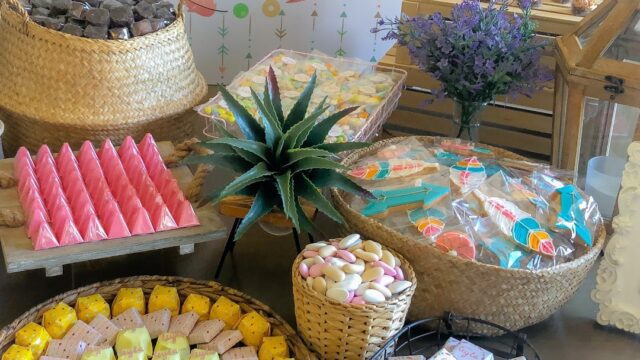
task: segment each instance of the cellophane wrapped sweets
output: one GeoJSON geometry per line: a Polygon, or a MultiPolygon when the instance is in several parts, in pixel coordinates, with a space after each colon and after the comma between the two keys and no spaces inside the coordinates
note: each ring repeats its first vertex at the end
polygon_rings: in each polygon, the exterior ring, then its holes
{"type": "Polygon", "coordinates": [[[345,174],[374,194],[376,199],[367,199],[348,194],[345,198],[354,210],[416,241],[430,244],[453,256],[510,269],[540,270],[552,267],[578,258],[590,250],[597,240],[602,221],[594,200],[572,183],[572,176],[566,172],[526,161],[502,158],[490,148],[457,139],[427,140],[410,138],[381,147],[355,162],[345,174]]]}
{"type": "Polygon", "coordinates": [[[160,335],[157,340],[154,352],[154,355],[159,352],[170,350],[176,351],[179,355],[179,360],[188,360],[190,353],[190,346],[188,341],[186,337],[182,335],[173,333],[167,333],[160,335]]]}
{"type": "Polygon", "coordinates": [[[271,360],[279,357],[282,358],[289,358],[289,350],[284,336],[274,336],[272,337],[264,337],[263,342],[259,349],[258,355],[260,360],[271,360]]]}
{"type": "Polygon", "coordinates": [[[207,350],[199,349],[193,349],[191,352],[190,356],[190,360],[220,360],[219,356],[216,352],[207,350]]]}
{"type": "Polygon", "coordinates": [[[194,312],[199,315],[199,320],[206,320],[208,319],[211,306],[211,301],[209,297],[203,295],[195,294],[188,295],[183,304],[181,312],[183,313],[194,312]]]}
{"type": "Polygon", "coordinates": [[[15,344],[28,348],[36,359],[40,357],[45,351],[52,337],[48,333],[45,328],[35,323],[31,322],[16,332],[15,344]]]}
{"type": "Polygon", "coordinates": [[[153,353],[153,347],[149,333],[146,328],[142,327],[139,328],[122,330],[117,336],[115,346],[116,352],[120,358],[120,353],[123,353],[134,350],[142,350],[147,357],[151,357],[153,353]]]}
{"type": "Polygon", "coordinates": [[[180,312],[180,299],[176,287],[167,287],[159,285],[156,285],[153,290],[149,297],[148,306],[148,311],[153,312],[157,310],[165,309],[169,309],[173,316],[177,316],[180,312]]]}
{"type": "Polygon", "coordinates": [[[108,346],[91,346],[86,349],[81,358],[81,360],[116,360],[116,358],[112,347],[108,346]]]}
{"type": "Polygon", "coordinates": [[[262,344],[263,338],[269,335],[270,331],[270,323],[256,311],[252,311],[241,318],[237,328],[243,334],[243,341],[246,345],[258,347],[262,344]]]}
{"type": "Polygon", "coordinates": [[[35,359],[31,351],[27,348],[19,345],[13,344],[8,349],[2,356],[2,360],[31,360],[35,359]]]}
{"type": "Polygon", "coordinates": [[[78,319],[83,321],[86,323],[90,323],[94,319],[97,314],[103,314],[107,319],[111,318],[111,313],[109,305],[100,294],[95,294],[87,296],[79,297],[76,301],[75,309],[78,319]]]}
{"type": "Polygon", "coordinates": [[[240,320],[241,314],[240,306],[224,296],[220,296],[214,304],[211,309],[210,315],[210,319],[219,319],[225,322],[226,325],[225,330],[233,329],[239,320],[240,320]]]}
{"type": "Polygon", "coordinates": [[[141,288],[121,288],[118,292],[113,302],[112,307],[112,313],[114,317],[119,315],[125,311],[131,308],[135,308],[141,315],[145,315],[145,297],[143,292],[141,288]]]}
{"type": "Polygon", "coordinates": [[[67,332],[75,323],[78,320],[76,314],[75,310],[63,302],[60,302],[53,308],[46,311],[43,315],[43,325],[49,334],[54,339],[62,339],[67,332]]]}

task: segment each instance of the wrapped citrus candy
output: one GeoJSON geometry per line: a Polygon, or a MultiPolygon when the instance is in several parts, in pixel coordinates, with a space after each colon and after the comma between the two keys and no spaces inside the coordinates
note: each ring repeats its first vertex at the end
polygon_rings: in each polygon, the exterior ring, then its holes
{"type": "Polygon", "coordinates": [[[145,351],[139,348],[134,348],[134,349],[119,351],[116,350],[118,355],[118,360],[147,360],[147,355],[146,357],[145,351]]]}
{"type": "Polygon", "coordinates": [[[241,313],[240,306],[222,295],[214,304],[211,309],[210,315],[210,319],[220,319],[226,323],[225,330],[232,329],[240,319],[241,313]]]}
{"type": "Polygon", "coordinates": [[[9,348],[3,355],[1,359],[4,360],[33,360],[34,357],[31,351],[27,348],[19,345],[13,344],[9,348]]]}
{"type": "Polygon", "coordinates": [[[119,315],[129,309],[134,308],[138,310],[141,316],[145,314],[145,299],[144,294],[141,288],[121,288],[118,292],[113,302],[112,307],[112,313],[114,317],[119,315]]]}
{"type": "Polygon", "coordinates": [[[264,337],[262,345],[260,347],[258,357],[259,355],[259,360],[272,360],[278,358],[289,358],[289,352],[287,344],[284,336],[275,336],[273,337],[264,337]]]}
{"type": "Polygon", "coordinates": [[[260,347],[264,337],[268,336],[270,332],[270,325],[267,320],[254,310],[241,318],[237,329],[242,333],[244,343],[249,346],[260,347]]]}
{"type": "Polygon", "coordinates": [[[76,314],[75,310],[63,302],[60,302],[53,308],[46,311],[43,315],[43,325],[46,330],[53,339],[62,339],[66,333],[75,323],[78,320],[76,314]]]}
{"type": "Polygon", "coordinates": [[[31,322],[16,332],[15,343],[18,345],[28,348],[36,359],[40,357],[44,352],[52,337],[48,333],[45,328],[35,323],[31,322]]]}
{"type": "Polygon", "coordinates": [[[152,359],[153,360],[185,360],[181,356],[180,352],[179,352],[175,350],[163,350],[165,351],[155,352],[152,359]]]}
{"type": "Polygon", "coordinates": [[[210,310],[211,302],[209,297],[197,294],[190,294],[185,300],[182,306],[182,313],[194,312],[199,315],[199,320],[207,320],[210,310]]]}
{"type": "Polygon", "coordinates": [[[199,349],[193,349],[190,356],[190,360],[218,360],[220,359],[218,354],[214,351],[199,349]]]}
{"type": "Polygon", "coordinates": [[[167,287],[159,285],[156,285],[153,290],[149,298],[148,307],[148,311],[152,312],[163,309],[168,309],[172,312],[172,316],[178,316],[180,309],[180,300],[179,296],[175,287],[167,287]]]}
{"type": "Polygon", "coordinates": [[[190,346],[187,338],[181,335],[172,333],[167,333],[160,335],[157,340],[154,353],[154,357],[160,352],[175,350],[179,355],[179,360],[188,360],[190,353],[190,346]]]}
{"type": "Polygon", "coordinates": [[[95,347],[90,347],[86,349],[81,358],[81,360],[116,360],[116,358],[112,347],[107,346],[101,347],[97,347],[93,346],[95,347]]]}
{"type": "Polygon", "coordinates": [[[142,349],[147,357],[151,357],[153,352],[152,342],[148,330],[141,326],[140,328],[130,329],[120,331],[116,339],[115,348],[118,355],[120,358],[120,354],[129,351],[142,349]]]}
{"type": "Polygon", "coordinates": [[[104,315],[107,319],[111,319],[111,313],[109,305],[100,294],[88,295],[90,296],[79,297],[76,302],[75,308],[77,315],[78,319],[84,321],[85,323],[89,323],[99,314],[104,315]]]}

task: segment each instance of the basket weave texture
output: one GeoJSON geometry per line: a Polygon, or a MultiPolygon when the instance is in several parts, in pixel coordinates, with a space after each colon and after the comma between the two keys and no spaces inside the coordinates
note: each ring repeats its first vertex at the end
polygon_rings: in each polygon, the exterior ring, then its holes
{"type": "MultiPolygon", "coordinates": [[[[394,249],[408,259],[414,268],[418,281],[414,300],[409,312],[409,318],[413,320],[438,316],[448,311],[461,315],[486,320],[503,326],[514,331],[543,321],[556,311],[572,297],[583,282],[602,249],[606,235],[603,226],[599,228],[595,245],[584,255],[570,262],[538,271],[515,269],[505,269],[495,266],[466,260],[449,255],[426,243],[414,240],[351,209],[345,200],[343,192],[332,188],[332,198],[337,210],[344,216],[350,229],[394,249]]],[[[378,142],[368,148],[353,153],[342,162],[348,167],[361,158],[372,154],[382,147],[408,139],[401,137],[378,142]]],[[[482,145],[492,150],[497,157],[522,160],[526,158],[498,148],[482,145]]],[[[472,330],[487,335],[498,335],[496,331],[486,327],[479,327],[472,330]]],[[[420,142],[429,145],[442,138],[430,137],[416,137],[420,142]]]]}
{"type": "Polygon", "coordinates": [[[87,39],[48,29],[32,22],[17,0],[0,0],[0,118],[6,124],[5,143],[9,154],[13,154],[21,144],[35,151],[41,143],[47,143],[55,148],[68,141],[74,148],[87,139],[97,142],[108,136],[118,143],[127,135],[139,137],[149,130],[161,140],[182,140],[191,129],[191,122],[181,121],[179,116],[200,102],[207,94],[207,85],[201,74],[197,71],[185,31],[181,4],[178,8],[178,19],[166,28],[154,33],[124,41],[87,39]]]}
{"type": "Polygon", "coordinates": [[[311,288],[298,272],[298,267],[304,259],[300,254],[296,259],[292,268],[292,276],[295,311],[298,331],[309,347],[319,354],[320,358],[330,360],[361,359],[368,358],[381,348],[387,340],[402,328],[416,287],[416,276],[410,264],[400,255],[390,249],[386,249],[400,259],[405,279],[414,283],[411,287],[388,301],[377,304],[356,305],[340,303],[319,293],[311,288]]]}
{"type": "Polygon", "coordinates": [[[73,307],[78,297],[100,293],[107,302],[111,303],[120,288],[142,288],[147,298],[156,285],[170,286],[177,287],[182,302],[190,294],[198,294],[206,296],[216,301],[220,296],[224,296],[240,305],[241,309],[245,313],[255,310],[267,319],[271,326],[272,336],[284,335],[290,350],[291,356],[296,359],[317,359],[316,355],[309,351],[300,338],[290,326],[267,306],[240,291],[225,287],[218,283],[179,277],[153,276],[138,276],[97,283],[73,290],[57,296],[46,301],[31,309],[0,331],[0,353],[4,353],[13,342],[17,331],[30,322],[41,323],[43,313],[62,301],[73,307]]]}

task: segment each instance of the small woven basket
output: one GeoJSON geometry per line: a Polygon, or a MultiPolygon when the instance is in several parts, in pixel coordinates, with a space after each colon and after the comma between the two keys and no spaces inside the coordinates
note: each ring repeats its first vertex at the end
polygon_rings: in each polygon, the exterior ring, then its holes
{"type": "MultiPolygon", "coordinates": [[[[538,271],[515,269],[505,269],[495,266],[466,260],[447,254],[424,242],[417,241],[353,210],[345,200],[343,192],[332,188],[332,198],[337,210],[343,215],[351,230],[393,248],[408,259],[414,267],[418,281],[414,302],[409,312],[410,320],[440,316],[446,311],[495,323],[514,331],[543,321],[556,311],[571,298],[583,282],[602,249],[606,234],[602,225],[599,229],[594,246],[584,255],[570,262],[538,271]]],[[[342,162],[348,166],[390,144],[408,139],[400,137],[378,142],[368,148],[354,152],[342,162]]],[[[522,160],[526,158],[498,148],[482,145],[492,150],[497,157],[522,160]]],[[[487,335],[498,335],[495,329],[488,327],[477,327],[473,331],[487,335]]],[[[435,144],[437,137],[415,137],[424,144],[435,144]]]]}
{"type": "Polygon", "coordinates": [[[267,319],[271,326],[272,335],[276,336],[281,335],[285,336],[292,357],[296,359],[317,359],[316,355],[309,351],[300,338],[290,326],[267,306],[240,291],[225,287],[218,283],[179,277],[153,276],[138,276],[97,283],[64,293],[38,305],[22,315],[0,331],[0,353],[4,353],[10,345],[14,343],[15,335],[17,331],[30,322],[41,323],[43,313],[62,301],[73,307],[78,297],[94,294],[100,294],[107,302],[111,303],[120,288],[142,288],[147,298],[156,285],[177,287],[182,302],[190,294],[198,294],[206,296],[215,301],[221,296],[225,296],[240,305],[241,309],[245,313],[255,310],[267,319]]]}
{"type": "Polygon", "coordinates": [[[77,147],[86,139],[98,142],[107,137],[118,143],[127,135],[132,135],[137,140],[148,131],[160,140],[182,140],[192,132],[192,121],[186,121],[180,117],[206,97],[207,85],[201,74],[197,71],[184,27],[181,3],[178,9],[177,20],[169,26],[154,33],[124,41],[87,39],[48,29],[33,22],[17,0],[0,0],[0,118],[6,124],[5,145],[8,155],[14,154],[18,147],[23,145],[34,151],[43,142],[55,148],[68,141],[72,147],[77,147]]]}
{"type": "Polygon", "coordinates": [[[360,359],[369,358],[385,344],[387,340],[402,328],[416,287],[416,276],[410,264],[401,256],[390,249],[386,249],[400,259],[406,280],[410,281],[414,284],[402,293],[388,301],[377,304],[356,305],[340,303],[313,290],[299,274],[298,267],[304,258],[300,254],[296,259],[292,268],[292,276],[295,311],[298,331],[307,344],[323,359],[360,359]]]}

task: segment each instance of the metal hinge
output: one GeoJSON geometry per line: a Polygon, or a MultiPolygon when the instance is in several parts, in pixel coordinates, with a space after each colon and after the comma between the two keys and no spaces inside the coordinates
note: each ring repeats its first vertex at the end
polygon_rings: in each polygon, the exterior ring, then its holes
{"type": "Polygon", "coordinates": [[[624,89],[623,85],[624,83],[624,79],[620,78],[610,75],[606,75],[605,77],[605,81],[609,82],[610,84],[604,86],[605,91],[609,92],[611,93],[610,100],[614,100],[616,96],[624,93],[624,89]]]}

